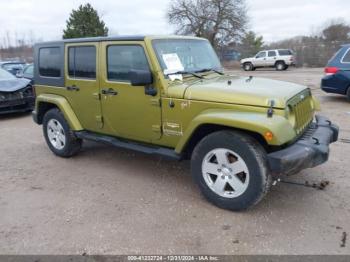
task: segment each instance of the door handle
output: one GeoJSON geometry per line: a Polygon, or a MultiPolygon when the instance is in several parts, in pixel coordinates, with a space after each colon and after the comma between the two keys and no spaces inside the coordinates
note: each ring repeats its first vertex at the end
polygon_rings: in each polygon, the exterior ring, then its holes
{"type": "Polygon", "coordinates": [[[66,90],[71,91],[79,91],[80,90],[79,87],[75,86],[77,85],[71,85],[73,86],[68,86],[67,85],[66,90]]]}
{"type": "Polygon", "coordinates": [[[113,96],[118,95],[118,92],[111,88],[107,89],[102,89],[101,92],[103,95],[109,95],[113,96]]]}

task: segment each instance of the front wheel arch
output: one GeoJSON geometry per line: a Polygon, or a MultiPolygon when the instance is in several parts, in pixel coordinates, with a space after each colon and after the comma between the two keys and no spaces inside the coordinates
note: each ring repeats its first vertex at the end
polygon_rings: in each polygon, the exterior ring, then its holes
{"type": "Polygon", "coordinates": [[[221,131],[234,131],[243,133],[250,137],[251,137],[257,141],[266,151],[270,151],[270,147],[267,143],[266,141],[261,134],[247,130],[219,125],[213,124],[203,124],[199,126],[198,126],[189,139],[182,151],[182,153],[185,159],[190,159],[193,151],[197,144],[203,139],[209,135],[216,132],[221,131]]]}

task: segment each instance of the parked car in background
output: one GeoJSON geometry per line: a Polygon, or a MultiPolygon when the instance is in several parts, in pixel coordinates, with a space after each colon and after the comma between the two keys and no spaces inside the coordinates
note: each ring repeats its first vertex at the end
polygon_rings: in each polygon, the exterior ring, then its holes
{"type": "Polygon", "coordinates": [[[21,112],[32,111],[34,106],[35,100],[35,95],[34,90],[31,84],[30,85],[30,80],[23,78],[17,78],[13,75],[3,69],[0,69],[0,114],[3,114],[15,112],[21,112]]]}
{"type": "Polygon", "coordinates": [[[27,63],[16,61],[9,61],[5,62],[0,62],[0,68],[1,68],[9,72],[14,75],[16,75],[20,72],[22,71],[26,64],[27,63]]]}
{"type": "Polygon", "coordinates": [[[276,50],[265,50],[260,52],[256,55],[254,57],[242,59],[241,64],[242,68],[246,71],[253,71],[258,68],[269,67],[275,68],[279,71],[287,70],[290,66],[295,65],[295,60],[294,55],[292,50],[284,49],[278,49],[276,50]]]}
{"type": "Polygon", "coordinates": [[[349,44],[341,47],[341,48],[330,60],[325,68],[325,72],[326,76],[322,80],[321,85],[321,89],[326,92],[335,94],[346,95],[350,102],[350,44],[349,44]]]}
{"type": "Polygon", "coordinates": [[[30,65],[25,66],[23,70],[21,72],[17,73],[17,75],[16,76],[20,78],[25,78],[30,80],[31,82],[31,84],[33,84],[34,74],[34,65],[32,64],[28,64],[30,65]]]}

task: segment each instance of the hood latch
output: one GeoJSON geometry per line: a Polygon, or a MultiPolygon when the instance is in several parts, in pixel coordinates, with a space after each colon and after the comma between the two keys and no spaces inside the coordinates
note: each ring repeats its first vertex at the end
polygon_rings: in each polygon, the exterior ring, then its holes
{"type": "Polygon", "coordinates": [[[270,100],[269,104],[270,102],[269,108],[267,112],[267,116],[268,118],[272,118],[274,113],[274,111],[273,107],[275,106],[275,102],[274,100],[270,100]]]}

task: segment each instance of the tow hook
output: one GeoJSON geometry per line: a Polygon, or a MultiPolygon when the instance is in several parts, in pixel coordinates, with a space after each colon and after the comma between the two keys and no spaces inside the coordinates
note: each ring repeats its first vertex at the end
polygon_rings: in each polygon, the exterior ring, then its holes
{"type": "Polygon", "coordinates": [[[275,180],[274,180],[272,184],[272,186],[276,186],[278,182],[281,182],[281,179],[279,178],[275,180]]]}

